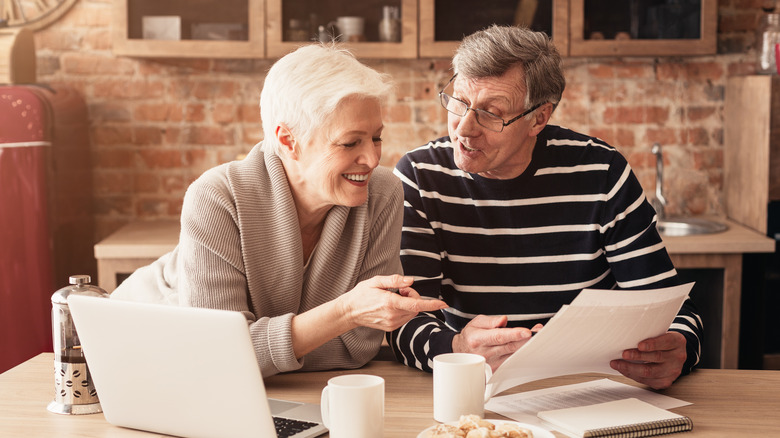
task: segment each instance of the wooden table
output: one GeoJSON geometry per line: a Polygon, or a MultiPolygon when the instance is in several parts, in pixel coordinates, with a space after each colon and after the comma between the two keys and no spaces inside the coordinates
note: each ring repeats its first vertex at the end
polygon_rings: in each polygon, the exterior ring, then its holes
{"type": "MultiPolygon", "coordinates": [[[[780,437],[780,371],[750,370],[720,370],[704,369],[682,378],[671,388],[662,393],[694,404],[672,410],[690,417],[695,425],[693,431],[674,435],[687,438],[718,437],[780,437]]],[[[45,407],[53,397],[53,353],[44,353],[0,375],[0,437],[11,438],[56,437],[60,438],[107,437],[147,437],[160,435],[121,428],[108,424],[102,414],[67,416],[49,413],[45,407]]],[[[385,437],[414,438],[422,430],[433,425],[432,378],[430,374],[387,361],[375,361],[358,370],[284,374],[265,379],[269,397],[319,403],[321,391],[329,378],[340,374],[361,373],[380,375],[386,379],[385,437]]],[[[586,381],[605,376],[586,374],[553,378],[522,385],[506,392],[518,392],[586,381]]],[[[633,383],[625,378],[610,376],[620,382],[633,383]]],[[[504,418],[488,411],[487,418],[504,418]]]]}

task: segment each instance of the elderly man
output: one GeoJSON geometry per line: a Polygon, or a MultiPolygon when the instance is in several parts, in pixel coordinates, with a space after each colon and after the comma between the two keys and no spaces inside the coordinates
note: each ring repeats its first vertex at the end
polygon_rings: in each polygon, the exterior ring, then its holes
{"type": "MultiPolygon", "coordinates": [[[[387,336],[398,361],[430,372],[434,355],[450,352],[469,352],[483,355],[494,369],[527,341],[535,331],[584,288],[649,289],[679,284],[676,272],[656,228],[656,215],[625,158],[614,148],[596,138],[547,124],[566,87],[559,54],[545,34],[522,28],[494,26],[464,38],[453,59],[454,75],[440,93],[441,104],[448,112],[448,135],[404,155],[394,171],[404,184],[405,208],[401,255],[405,274],[415,277],[414,288],[423,296],[443,299],[450,307],[441,311],[421,313],[387,336]]],[[[667,333],[641,342],[610,365],[621,374],[657,389],[667,387],[697,364],[700,356],[701,321],[691,301],[687,300],[667,333]]]]}

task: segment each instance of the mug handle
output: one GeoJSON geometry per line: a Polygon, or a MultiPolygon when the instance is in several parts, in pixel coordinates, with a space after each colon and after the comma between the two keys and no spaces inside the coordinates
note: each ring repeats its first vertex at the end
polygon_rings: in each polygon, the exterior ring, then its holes
{"type": "Polygon", "coordinates": [[[484,365],[485,375],[485,380],[486,384],[485,387],[484,402],[487,403],[491,397],[490,390],[491,392],[491,386],[489,383],[493,374],[492,369],[485,361],[484,365]]]}
{"type": "Polygon", "coordinates": [[[330,429],[329,414],[328,392],[328,388],[329,387],[325,386],[322,392],[321,397],[321,416],[324,424],[326,428],[330,429]]]}

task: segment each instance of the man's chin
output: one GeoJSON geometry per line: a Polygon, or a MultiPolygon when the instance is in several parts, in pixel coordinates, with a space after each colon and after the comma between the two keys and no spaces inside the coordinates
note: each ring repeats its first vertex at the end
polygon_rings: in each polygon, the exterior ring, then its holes
{"type": "Polygon", "coordinates": [[[468,157],[466,154],[462,154],[461,151],[456,151],[454,159],[456,166],[461,170],[466,172],[475,174],[481,172],[480,164],[478,160],[473,158],[468,157]]]}

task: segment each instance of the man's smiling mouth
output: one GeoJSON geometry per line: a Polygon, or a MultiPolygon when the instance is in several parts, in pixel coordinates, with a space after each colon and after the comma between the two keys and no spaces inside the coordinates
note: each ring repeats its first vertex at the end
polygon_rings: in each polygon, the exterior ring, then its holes
{"type": "Polygon", "coordinates": [[[460,143],[461,147],[468,152],[476,152],[480,150],[478,149],[474,149],[467,146],[463,143],[460,143]]]}

